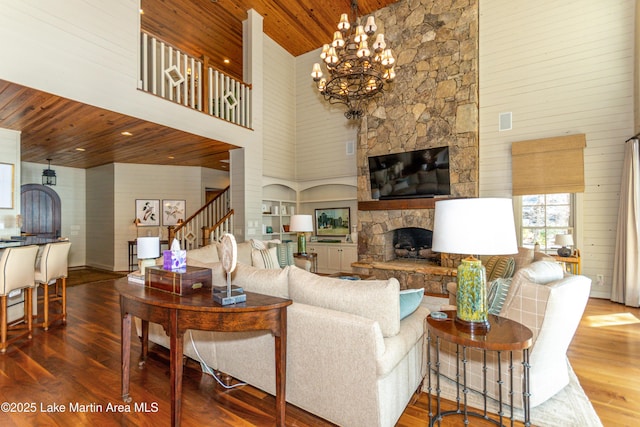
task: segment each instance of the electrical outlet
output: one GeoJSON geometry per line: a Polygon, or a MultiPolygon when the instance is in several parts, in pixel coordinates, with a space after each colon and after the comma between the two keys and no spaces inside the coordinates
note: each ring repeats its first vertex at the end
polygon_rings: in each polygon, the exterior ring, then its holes
{"type": "Polygon", "coordinates": [[[604,286],[604,278],[603,274],[598,274],[597,276],[596,285],[599,286],[604,286]]]}

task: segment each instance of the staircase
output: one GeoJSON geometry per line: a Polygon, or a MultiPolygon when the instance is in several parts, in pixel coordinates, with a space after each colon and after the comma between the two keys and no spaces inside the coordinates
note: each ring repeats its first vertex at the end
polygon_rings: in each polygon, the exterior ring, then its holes
{"type": "Polygon", "coordinates": [[[230,207],[230,187],[227,187],[214,198],[202,207],[183,222],[175,226],[168,227],[168,240],[170,244],[174,238],[178,240],[182,249],[189,250],[198,248],[207,245],[213,241],[218,241],[223,234],[233,232],[233,219],[234,211],[230,207]]]}

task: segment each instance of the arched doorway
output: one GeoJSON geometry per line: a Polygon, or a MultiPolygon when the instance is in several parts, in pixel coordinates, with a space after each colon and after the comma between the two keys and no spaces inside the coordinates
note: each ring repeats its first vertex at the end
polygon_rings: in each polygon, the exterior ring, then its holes
{"type": "Polygon", "coordinates": [[[25,184],[21,186],[21,207],[22,223],[21,232],[26,234],[49,238],[55,238],[60,237],[61,229],[61,203],[59,195],[50,187],[38,184],[25,184]]]}

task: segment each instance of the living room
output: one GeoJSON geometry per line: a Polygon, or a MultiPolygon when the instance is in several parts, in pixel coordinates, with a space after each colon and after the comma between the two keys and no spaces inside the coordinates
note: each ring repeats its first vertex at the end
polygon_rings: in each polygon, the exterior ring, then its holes
{"type": "MultiPolygon", "coordinates": [[[[478,94],[478,174],[476,195],[511,197],[511,142],[576,133],[587,134],[585,154],[585,192],[576,196],[576,246],[582,250],[583,273],[594,281],[602,274],[604,284],[592,287],[592,296],[608,298],[611,287],[618,197],[624,141],[634,134],[634,55],[635,3],[630,1],[606,7],[606,14],[595,1],[587,7],[577,1],[550,10],[533,4],[517,9],[509,1],[479,5],[478,94]],[[498,131],[498,115],[503,112],[513,112],[513,130],[498,131]]],[[[318,100],[308,74],[319,51],[295,57],[264,36],[262,48],[264,87],[254,81],[257,98],[253,133],[222,123],[211,124],[211,119],[184,112],[162,100],[143,98],[144,94],[131,94],[137,56],[135,50],[138,33],[138,13],[128,1],[109,4],[109,20],[105,23],[102,7],[91,2],[81,8],[7,4],[8,13],[2,18],[2,38],[20,41],[9,47],[12,61],[3,61],[0,71],[2,79],[207,136],[245,148],[243,170],[233,169],[239,176],[229,181],[243,183],[239,236],[252,238],[250,223],[260,222],[264,185],[283,184],[300,192],[302,201],[306,190],[324,186],[345,192],[334,199],[355,204],[362,197],[359,192],[357,155],[345,156],[346,144],[366,140],[358,126],[345,120],[339,108],[329,108],[318,100]],[[71,34],[78,47],[62,62],[59,54],[69,50],[69,41],[57,22],[77,22],[82,15],[81,27],[71,34]],[[113,43],[115,54],[92,50],[82,41],[87,33],[113,43]],[[47,73],[42,73],[42,64],[48,64],[47,73]],[[49,44],[45,50],[41,45],[45,38],[49,44]]],[[[135,237],[137,230],[132,225],[135,198],[186,198],[188,212],[193,212],[203,202],[203,186],[223,188],[226,177],[200,170],[184,172],[179,167],[136,167],[117,164],[90,171],[56,166],[64,212],[62,235],[69,235],[73,245],[71,265],[90,265],[113,270],[125,270],[127,241],[135,237]],[[179,197],[184,186],[197,185],[193,194],[179,197]],[[94,213],[113,212],[104,218],[94,213]]],[[[40,181],[42,163],[20,163],[19,134],[2,130],[3,161],[17,165],[16,195],[21,184],[40,181]]],[[[305,207],[312,209],[322,197],[311,197],[305,207]]],[[[14,234],[16,229],[5,220],[6,236],[14,234]]],[[[389,36],[399,31],[387,23],[385,30],[389,36]]],[[[382,119],[375,113],[366,118],[370,122],[382,119]]],[[[7,217],[14,217],[20,209],[5,212],[7,217]]],[[[336,202],[320,202],[327,208],[336,202]]]]}

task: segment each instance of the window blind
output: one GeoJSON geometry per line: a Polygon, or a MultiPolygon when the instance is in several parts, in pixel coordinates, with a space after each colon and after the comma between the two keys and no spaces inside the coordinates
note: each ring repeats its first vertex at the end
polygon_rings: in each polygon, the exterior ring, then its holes
{"type": "Polygon", "coordinates": [[[567,136],[549,138],[516,142],[512,143],[512,195],[520,195],[584,192],[584,148],[586,144],[586,134],[576,134],[567,136]]]}

